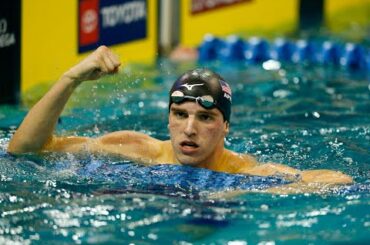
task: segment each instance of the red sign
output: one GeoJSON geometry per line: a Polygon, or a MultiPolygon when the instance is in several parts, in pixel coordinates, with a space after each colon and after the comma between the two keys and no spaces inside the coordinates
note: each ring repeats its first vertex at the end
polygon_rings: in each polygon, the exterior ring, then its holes
{"type": "Polygon", "coordinates": [[[249,2],[252,0],[192,0],[191,9],[191,13],[194,14],[195,14],[224,7],[240,3],[249,2]]]}
{"type": "Polygon", "coordinates": [[[79,45],[87,45],[95,43],[99,40],[99,0],[83,0],[79,2],[79,45]]]}

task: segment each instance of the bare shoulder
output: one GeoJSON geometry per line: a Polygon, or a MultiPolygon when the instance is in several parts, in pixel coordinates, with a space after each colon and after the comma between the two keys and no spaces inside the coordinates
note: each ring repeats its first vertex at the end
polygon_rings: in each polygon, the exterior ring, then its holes
{"type": "Polygon", "coordinates": [[[226,150],[224,156],[224,166],[228,166],[226,171],[232,173],[242,173],[246,169],[250,169],[254,167],[258,164],[257,160],[251,155],[248,154],[238,153],[228,150],[226,150]]]}
{"type": "Polygon", "coordinates": [[[104,144],[118,144],[116,145],[123,144],[154,144],[162,142],[163,141],[161,141],[141,132],[122,130],[124,131],[118,131],[107,134],[97,138],[97,140],[104,144]]]}
{"type": "Polygon", "coordinates": [[[134,131],[117,131],[105,135],[100,137],[95,140],[93,144],[90,144],[90,150],[97,152],[102,152],[121,155],[121,156],[125,157],[142,162],[149,162],[156,161],[161,156],[163,147],[164,141],[159,140],[152,137],[146,134],[134,131]]]}
{"type": "Polygon", "coordinates": [[[100,137],[96,139],[99,144],[109,146],[123,147],[127,149],[131,149],[137,151],[141,151],[145,150],[148,152],[156,152],[161,150],[164,141],[159,140],[148,135],[140,132],[132,131],[117,131],[105,135],[100,137]]]}

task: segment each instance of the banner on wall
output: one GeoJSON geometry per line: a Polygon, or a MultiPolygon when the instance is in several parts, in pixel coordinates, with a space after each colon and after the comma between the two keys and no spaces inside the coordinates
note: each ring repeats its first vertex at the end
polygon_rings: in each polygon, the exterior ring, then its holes
{"type": "Polygon", "coordinates": [[[125,43],[146,38],[147,34],[147,10],[148,12],[147,0],[79,0],[79,19],[79,44],[79,53],[85,52],[96,48],[101,45],[108,45],[106,46],[125,43]]]}
{"type": "Polygon", "coordinates": [[[212,10],[220,8],[225,7],[236,4],[248,2],[253,1],[251,0],[192,0],[191,5],[191,12],[192,14],[196,14],[212,10]]]}

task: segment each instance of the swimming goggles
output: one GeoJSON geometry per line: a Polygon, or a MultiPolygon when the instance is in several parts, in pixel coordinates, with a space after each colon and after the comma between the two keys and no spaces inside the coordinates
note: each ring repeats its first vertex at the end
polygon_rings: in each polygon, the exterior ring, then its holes
{"type": "Polygon", "coordinates": [[[207,109],[209,109],[215,106],[216,106],[215,102],[212,96],[210,95],[205,95],[197,97],[185,95],[182,91],[176,90],[178,91],[174,91],[171,95],[171,100],[175,103],[182,103],[184,100],[189,99],[196,101],[196,102],[202,106],[207,109]]]}

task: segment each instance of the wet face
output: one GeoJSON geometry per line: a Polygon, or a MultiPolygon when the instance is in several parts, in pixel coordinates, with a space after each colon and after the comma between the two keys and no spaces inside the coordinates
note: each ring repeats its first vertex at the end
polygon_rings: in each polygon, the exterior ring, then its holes
{"type": "Polygon", "coordinates": [[[177,161],[183,164],[194,166],[205,167],[209,164],[215,161],[222,152],[224,148],[224,138],[228,132],[229,128],[228,123],[223,121],[223,116],[219,110],[215,108],[211,109],[206,109],[194,102],[183,102],[185,103],[177,104],[173,103],[170,108],[169,121],[169,126],[171,141],[177,161]]]}

